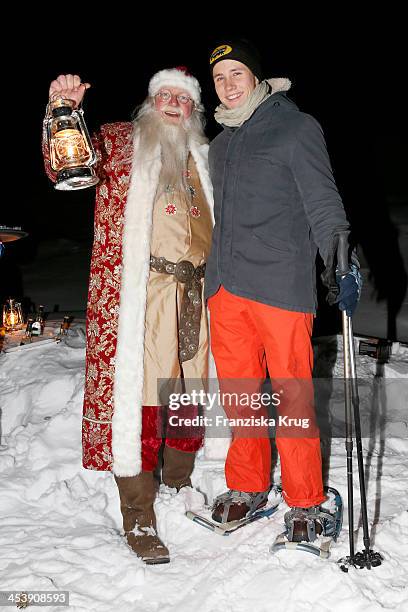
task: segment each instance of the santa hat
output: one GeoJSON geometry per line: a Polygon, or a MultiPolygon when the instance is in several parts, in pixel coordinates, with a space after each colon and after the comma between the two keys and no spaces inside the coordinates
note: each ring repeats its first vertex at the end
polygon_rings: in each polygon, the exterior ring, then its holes
{"type": "Polygon", "coordinates": [[[176,87],[184,90],[188,93],[194,101],[197,107],[200,105],[201,99],[201,88],[196,78],[191,75],[186,67],[181,66],[174,68],[161,70],[154,75],[150,80],[148,90],[149,96],[153,97],[155,95],[163,88],[170,87],[176,87]]]}

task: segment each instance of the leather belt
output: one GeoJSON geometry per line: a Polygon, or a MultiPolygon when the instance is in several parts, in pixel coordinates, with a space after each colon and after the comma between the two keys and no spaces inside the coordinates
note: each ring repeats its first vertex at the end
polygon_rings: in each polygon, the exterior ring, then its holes
{"type": "Polygon", "coordinates": [[[196,355],[199,347],[199,342],[202,307],[202,287],[201,280],[204,276],[206,263],[196,267],[191,262],[186,260],[175,263],[169,261],[162,257],[150,256],[150,269],[157,272],[174,275],[175,280],[185,285],[183,292],[179,318],[178,323],[178,335],[179,357],[180,363],[190,360],[196,355]]]}

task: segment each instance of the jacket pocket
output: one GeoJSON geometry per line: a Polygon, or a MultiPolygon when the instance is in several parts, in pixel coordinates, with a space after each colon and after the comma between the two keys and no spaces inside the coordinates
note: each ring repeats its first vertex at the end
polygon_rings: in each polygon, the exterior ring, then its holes
{"type": "Polygon", "coordinates": [[[294,254],[299,250],[291,244],[286,241],[275,236],[268,236],[268,240],[253,231],[252,232],[252,239],[258,242],[268,249],[279,252],[287,254],[294,254]]]}

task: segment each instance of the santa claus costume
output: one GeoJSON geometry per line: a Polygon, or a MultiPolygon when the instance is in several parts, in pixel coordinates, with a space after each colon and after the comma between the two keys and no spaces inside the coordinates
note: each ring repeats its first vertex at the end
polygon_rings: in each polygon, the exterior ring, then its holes
{"type": "MultiPolygon", "coordinates": [[[[162,441],[160,432],[163,409],[159,390],[166,380],[206,380],[208,373],[208,328],[205,310],[202,306],[202,288],[205,264],[209,252],[213,221],[212,190],[207,167],[208,146],[201,130],[190,132],[186,127],[186,147],[181,190],[170,184],[159,190],[164,154],[159,140],[147,156],[141,148],[142,129],[137,121],[103,125],[93,139],[98,161],[97,172],[100,180],[96,190],[94,236],[88,292],[86,374],[83,419],[83,466],[88,469],[113,472],[119,489],[125,531],[130,545],[148,564],[169,561],[168,551],[157,535],[153,506],[156,490],[153,475],[162,441]]],[[[202,431],[172,436],[165,435],[163,482],[177,488],[189,484],[195,453],[202,444],[202,431]]],[[[155,95],[171,86],[186,92],[194,104],[193,114],[202,112],[199,82],[184,70],[166,69],[157,73],[150,81],[147,106],[153,107],[155,95]]],[[[55,173],[51,168],[47,146],[44,139],[44,157],[48,176],[55,181],[55,173]]]]}

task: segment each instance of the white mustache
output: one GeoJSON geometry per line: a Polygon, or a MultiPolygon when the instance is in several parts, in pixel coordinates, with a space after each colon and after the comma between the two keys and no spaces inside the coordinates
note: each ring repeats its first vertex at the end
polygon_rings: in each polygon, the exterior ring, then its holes
{"type": "Polygon", "coordinates": [[[179,116],[183,114],[179,108],[172,107],[168,105],[167,105],[161,109],[161,112],[171,112],[171,113],[179,115],[179,116]]]}

